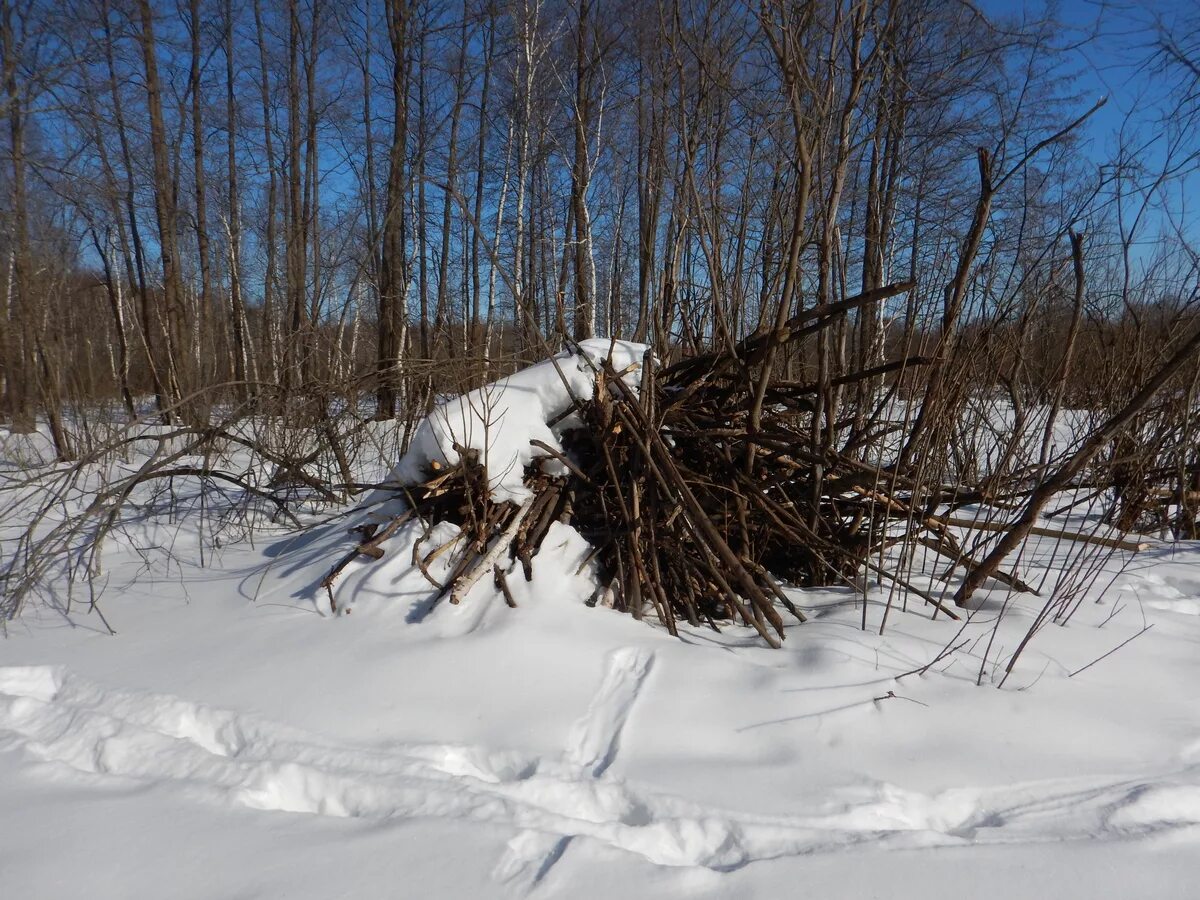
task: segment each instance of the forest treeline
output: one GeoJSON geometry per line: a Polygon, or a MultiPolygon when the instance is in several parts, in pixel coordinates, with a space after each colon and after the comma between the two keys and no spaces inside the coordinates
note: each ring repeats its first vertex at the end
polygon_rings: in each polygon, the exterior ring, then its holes
{"type": "Polygon", "coordinates": [[[768,355],[768,366],[789,380],[824,385],[826,425],[869,404],[885,383],[901,396],[936,397],[968,387],[998,391],[1019,410],[1032,404],[1111,404],[1133,393],[1196,323],[1198,261],[1179,196],[1197,162],[1194,50],[1159,31],[1143,50],[1161,92],[1104,141],[1093,126],[1103,98],[1080,87],[1078,46],[1089,39],[1087,24],[1043,18],[993,19],[971,5],[930,0],[822,0],[755,4],[685,0],[0,0],[0,315],[4,423],[20,432],[45,419],[63,459],[78,452],[80,410],[118,403],[125,415],[195,420],[220,403],[319,421],[335,402],[383,419],[423,410],[437,393],[475,386],[575,340],[601,335],[647,342],[667,361],[777,329],[802,310],[875,293],[811,343],[768,355]],[[934,367],[888,363],[934,358],[934,367]]]}

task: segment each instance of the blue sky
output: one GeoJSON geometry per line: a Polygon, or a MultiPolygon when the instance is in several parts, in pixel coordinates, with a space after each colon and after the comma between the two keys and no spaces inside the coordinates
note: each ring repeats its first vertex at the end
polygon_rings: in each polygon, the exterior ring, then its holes
{"type": "MultiPolygon", "coordinates": [[[[1070,53],[1071,89],[1077,96],[1078,113],[1082,113],[1103,95],[1109,100],[1085,125],[1082,150],[1099,165],[1110,161],[1117,146],[1117,134],[1124,128],[1127,139],[1145,147],[1137,159],[1150,168],[1161,165],[1165,154],[1161,116],[1171,103],[1171,80],[1150,62],[1159,25],[1175,32],[1186,28],[1186,19],[1196,22],[1200,8],[1195,0],[1058,0],[1049,4],[1035,0],[978,0],[978,6],[991,17],[1043,15],[1049,6],[1054,19],[1062,23],[1061,44],[1078,44],[1070,53]]],[[[1188,203],[1194,197],[1200,197],[1200,174],[1194,172],[1174,185],[1165,203],[1186,222],[1190,235],[1200,235],[1200,207],[1200,203],[1188,203]]],[[[1200,148],[1200,134],[1188,141],[1193,149],[1200,148]]]]}

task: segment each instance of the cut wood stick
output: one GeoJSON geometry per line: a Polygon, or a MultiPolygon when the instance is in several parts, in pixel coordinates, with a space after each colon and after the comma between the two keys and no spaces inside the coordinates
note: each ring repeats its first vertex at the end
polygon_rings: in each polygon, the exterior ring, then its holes
{"type": "Polygon", "coordinates": [[[331,612],[338,612],[332,589],[333,583],[349,564],[362,554],[377,560],[383,556],[383,550],[379,545],[413,517],[415,511],[411,509],[392,520],[383,530],[375,534],[372,538],[357,545],[335,564],[319,585],[327,590],[330,603],[331,612]]]}
{"type": "MultiPolygon", "coordinates": [[[[1028,534],[1102,546],[1134,552],[1150,549],[1153,545],[1149,543],[1071,531],[1045,526],[1033,526],[1028,529],[1028,534]]],[[[1013,527],[1011,523],[967,519],[955,517],[931,516],[929,520],[945,525],[970,529],[997,532],[1006,532],[1013,527]]]]}
{"type": "Polygon", "coordinates": [[[1189,490],[1182,493],[1177,489],[1165,488],[1159,488],[1152,491],[1152,496],[1162,499],[1170,500],[1179,503],[1181,499],[1186,502],[1200,502],[1200,491],[1189,490]]]}
{"type": "MultiPolygon", "coordinates": [[[[1029,529],[1029,534],[1103,546],[1135,552],[1151,549],[1150,543],[1077,532],[1046,526],[1034,526],[1029,529]]],[[[949,526],[995,532],[1006,532],[1012,527],[1011,523],[933,515],[920,518],[921,523],[928,527],[949,526]]],[[[885,505],[897,512],[911,512],[910,506],[878,491],[873,491],[853,484],[850,489],[856,493],[885,505]]]]}
{"type": "Polygon", "coordinates": [[[514,542],[517,557],[521,560],[526,581],[532,581],[532,557],[540,547],[541,542],[554,519],[558,501],[562,492],[562,482],[551,482],[537,497],[516,535],[514,542]]]}
{"type": "MultiPolygon", "coordinates": [[[[979,562],[960,550],[948,546],[934,539],[925,537],[916,537],[917,542],[950,560],[957,565],[961,565],[969,571],[979,566],[979,562]]],[[[1007,585],[1017,591],[1040,596],[1037,591],[1013,574],[997,568],[989,573],[988,577],[1007,585]]]]}
{"type": "Polygon", "coordinates": [[[538,439],[531,439],[529,444],[541,450],[550,457],[560,462],[577,477],[586,484],[595,488],[594,482],[574,463],[561,452],[551,447],[544,442],[538,439]]]}
{"type": "Polygon", "coordinates": [[[532,506],[535,498],[531,496],[522,503],[503,532],[490,549],[479,559],[477,563],[456,581],[450,595],[450,603],[457,606],[484,573],[492,569],[502,554],[512,541],[532,506]]]}
{"type": "Polygon", "coordinates": [[[447,541],[419,559],[419,565],[422,571],[426,571],[429,565],[443,553],[452,547],[459,541],[466,536],[460,531],[447,541]]]}
{"type": "Polygon", "coordinates": [[[866,568],[874,572],[883,578],[891,581],[899,585],[909,592],[919,597],[952,620],[958,621],[959,617],[954,611],[947,607],[929,593],[917,587],[906,579],[874,563],[868,559],[863,563],[866,568]]]}
{"type": "Polygon", "coordinates": [[[506,573],[500,565],[494,566],[494,584],[496,588],[500,590],[505,600],[507,606],[511,608],[517,608],[518,605],[514,599],[507,582],[506,573]]]}
{"type": "Polygon", "coordinates": [[[441,473],[415,487],[431,494],[448,482],[462,475],[464,469],[460,464],[446,470],[438,461],[434,460],[429,463],[432,470],[441,473]]]}
{"type": "Polygon", "coordinates": [[[787,610],[802,624],[807,622],[807,617],[792,603],[776,580],[767,569],[749,559],[743,561],[753,568],[763,579],[771,591],[784,605],[787,610]]]}

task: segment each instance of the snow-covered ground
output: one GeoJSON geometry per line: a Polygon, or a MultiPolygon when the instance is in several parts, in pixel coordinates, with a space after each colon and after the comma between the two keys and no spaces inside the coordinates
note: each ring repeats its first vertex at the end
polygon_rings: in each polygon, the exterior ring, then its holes
{"type": "Polygon", "coordinates": [[[865,633],[859,601],[842,591],[797,593],[812,621],[792,628],[783,651],[762,648],[750,633],[694,631],[680,639],[608,609],[586,607],[571,579],[585,548],[566,528],[548,539],[531,585],[513,577],[518,609],[509,609],[482,586],[459,606],[425,607],[429,591],[402,572],[403,549],[348,574],[340,591],[359,598],[352,616],[326,617],[314,586],[344,538],[344,522],[261,548],[230,547],[207,566],[147,574],[134,552],[111,552],[105,613],[119,634],[109,637],[86,614],[70,622],[34,603],[0,643],[0,882],[9,897],[210,897],[780,896],[800,890],[820,896],[1190,896],[1200,866],[1200,547],[1157,548],[1139,553],[1102,596],[1090,596],[1070,624],[1039,633],[1002,691],[992,671],[1013,647],[1042,601],[1011,599],[979,688],[975,684],[1001,598],[988,594],[966,630],[911,604],[877,634],[885,593],[873,593],[865,633]],[[1075,677],[1067,676],[1141,630],[1152,629],[1075,677]],[[966,639],[971,640],[921,675],[904,675],[966,639]]]}
{"type": "MultiPolygon", "coordinates": [[[[201,553],[199,515],[156,517],[153,493],[138,518],[110,537],[103,557],[101,606],[113,636],[77,597],[72,615],[62,615],[66,584],[44,584],[0,640],[0,898],[664,897],[1190,897],[1200,888],[1200,544],[1162,544],[1109,556],[1097,578],[1078,576],[1098,558],[1078,556],[1079,546],[1035,538],[1017,565],[1042,596],[1009,593],[996,581],[978,593],[966,622],[953,622],[884,585],[792,593],[810,621],[790,626],[783,650],[767,649],[750,629],[684,629],[678,640],[651,624],[586,602],[594,592],[586,543],[566,525],[553,525],[527,584],[515,564],[509,578],[517,608],[510,610],[485,578],[457,605],[433,603],[434,589],[412,562],[454,535],[445,523],[426,535],[412,523],[387,542],[383,560],[357,559],[336,582],[338,616],[318,583],[353,543],[347,529],[377,513],[370,505],[299,532],[206,535],[201,553]],[[1067,593],[1080,603],[1066,625],[1045,621],[1044,604],[1067,593]],[[1036,633],[1005,681],[1006,667],[1034,623],[1036,633]]],[[[957,583],[934,557],[916,557],[914,581],[947,600],[957,583]]],[[[0,441],[11,474],[46,454],[32,442],[0,441]]],[[[512,422],[533,402],[545,416],[548,393],[527,390],[506,400],[512,422]]],[[[441,435],[431,433],[413,452],[449,458],[441,435]]],[[[142,461],[126,458],[95,479],[134,472],[142,461]]],[[[448,572],[448,551],[427,566],[434,580],[448,572]]],[[[460,405],[459,431],[477,407],[460,405]]]]}

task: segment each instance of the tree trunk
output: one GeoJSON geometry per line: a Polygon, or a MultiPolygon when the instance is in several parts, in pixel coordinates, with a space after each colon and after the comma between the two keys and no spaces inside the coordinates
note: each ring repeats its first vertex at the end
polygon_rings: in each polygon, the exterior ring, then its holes
{"type": "Polygon", "coordinates": [[[403,345],[402,333],[408,277],[406,222],[404,212],[406,184],[408,58],[408,29],[410,10],[407,0],[387,0],[386,10],[389,39],[393,58],[391,83],[394,114],[383,219],[383,240],[380,265],[379,331],[377,369],[377,417],[391,420],[397,413],[398,373],[403,345]]]}
{"type": "MultiPolygon", "coordinates": [[[[152,8],[149,0],[137,0],[141,27],[138,37],[144,61],[153,163],[153,188],[163,280],[162,301],[165,322],[166,364],[168,375],[168,396],[172,404],[178,404],[190,388],[189,374],[183,362],[189,357],[183,351],[188,330],[176,248],[176,215],[175,194],[163,116],[152,8]]],[[[189,411],[181,409],[181,414],[187,417],[189,411]]]]}
{"type": "Polygon", "coordinates": [[[201,56],[199,0],[189,0],[189,26],[191,42],[189,85],[191,96],[191,113],[195,202],[195,225],[200,276],[199,315],[201,321],[212,314],[211,274],[207,217],[206,179],[204,165],[204,143],[200,60],[201,56]]]}
{"type": "Polygon", "coordinates": [[[271,90],[265,31],[262,18],[260,0],[254,0],[255,31],[260,73],[260,94],[262,110],[263,139],[268,178],[265,217],[265,262],[262,317],[263,344],[267,351],[268,379],[273,385],[279,383],[280,367],[274,300],[277,292],[277,236],[276,211],[278,190],[274,146],[271,124],[271,90]]]}
{"type": "Polygon", "coordinates": [[[17,61],[20,48],[16,45],[12,3],[8,0],[0,0],[0,56],[3,60],[5,103],[8,109],[12,181],[11,191],[13,244],[10,250],[6,332],[8,340],[5,349],[5,384],[6,404],[11,430],[16,433],[31,433],[35,426],[32,398],[32,315],[29,276],[30,259],[24,157],[24,100],[17,82],[17,61]]]}
{"type": "Polygon", "coordinates": [[[232,0],[225,0],[224,9],[225,24],[224,45],[226,61],[226,106],[228,217],[228,256],[230,291],[229,299],[232,321],[234,376],[236,382],[235,395],[243,404],[258,392],[256,385],[250,384],[250,374],[248,340],[248,324],[242,290],[241,251],[241,203],[237,157],[237,107],[235,95],[234,36],[234,16],[232,0]]]}

